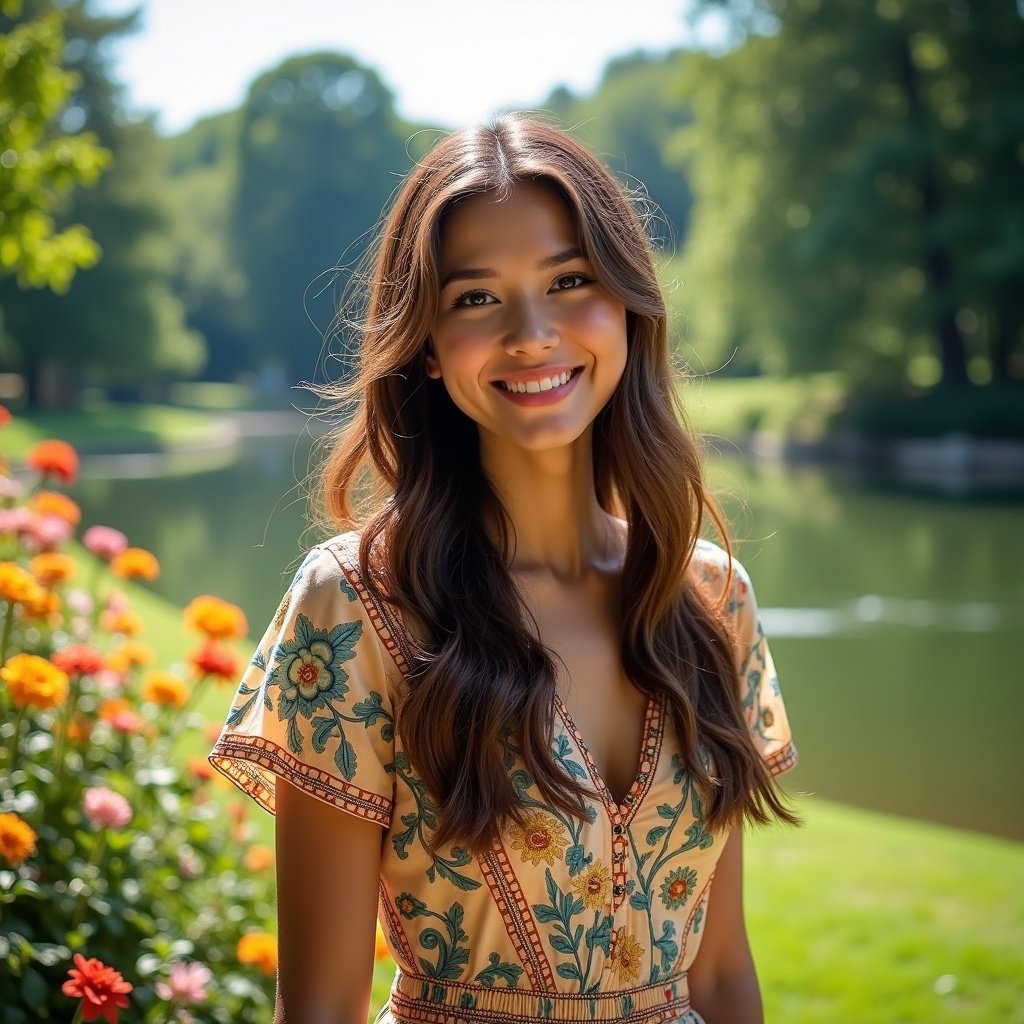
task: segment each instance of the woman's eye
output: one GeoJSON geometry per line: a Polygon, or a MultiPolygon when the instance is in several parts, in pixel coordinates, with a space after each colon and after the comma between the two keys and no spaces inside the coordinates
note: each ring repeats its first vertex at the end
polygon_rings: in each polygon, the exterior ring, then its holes
{"type": "Polygon", "coordinates": [[[487,292],[480,290],[469,290],[458,295],[452,302],[452,307],[477,307],[489,304],[491,297],[487,292]]]}
{"type": "Polygon", "coordinates": [[[573,272],[562,275],[556,279],[554,290],[558,291],[569,290],[573,290],[587,284],[592,283],[592,279],[581,273],[577,272],[573,272]]]}

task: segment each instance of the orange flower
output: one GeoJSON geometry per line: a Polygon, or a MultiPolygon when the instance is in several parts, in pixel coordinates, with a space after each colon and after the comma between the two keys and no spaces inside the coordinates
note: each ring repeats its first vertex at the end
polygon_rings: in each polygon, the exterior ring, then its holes
{"type": "Polygon", "coordinates": [[[23,863],[36,849],[36,834],[30,826],[14,813],[0,813],[0,856],[9,866],[16,867],[23,863]]]}
{"type": "Polygon", "coordinates": [[[140,720],[129,701],[119,697],[103,699],[98,708],[98,716],[100,720],[109,723],[116,731],[127,734],[135,732],[139,728],[140,720]]]}
{"type": "Polygon", "coordinates": [[[211,781],[215,776],[215,770],[206,757],[199,755],[189,756],[186,762],[188,772],[196,779],[201,782],[211,781]]]}
{"type": "Polygon", "coordinates": [[[81,509],[70,497],[58,492],[40,491],[32,498],[31,507],[40,516],[54,516],[64,520],[73,526],[77,526],[81,519],[81,509]]]}
{"type": "Polygon", "coordinates": [[[61,612],[61,600],[55,592],[40,588],[36,601],[24,603],[24,611],[27,618],[42,621],[51,620],[61,612]]]}
{"type": "Polygon", "coordinates": [[[217,742],[223,729],[222,724],[215,722],[209,722],[204,730],[204,737],[207,743],[212,745],[217,742]]]}
{"type": "Polygon", "coordinates": [[[161,706],[180,708],[187,703],[189,692],[187,685],[183,680],[169,672],[158,671],[148,674],[143,682],[141,692],[143,699],[161,706]]]}
{"type": "Polygon", "coordinates": [[[103,629],[109,632],[126,636],[136,636],[142,631],[143,623],[140,617],[135,613],[127,609],[121,610],[106,609],[101,616],[101,625],[103,629]]]}
{"type": "Polygon", "coordinates": [[[26,455],[26,463],[44,476],[53,475],[66,484],[72,484],[77,477],[79,465],[77,453],[71,445],[61,440],[46,440],[33,447],[26,455]]]}
{"type": "Polygon", "coordinates": [[[204,644],[189,655],[189,660],[200,677],[212,676],[219,682],[235,682],[241,673],[241,659],[233,650],[224,645],[208,639],[204,644]]]}
{"type": "Polygon", "coordinates": [[[155,658],[155,653],[150,647],[138,641],[132,640],[126,640],[107,655],[106,661],[107,667],[116,672],[126,673],[133,668],[152,663],[155,658]]]}
{"type": "Polygon", "coordinates": [[[257,844],[250,847],[246,852],[243,859],[243,864],[246,869],[252,872],[257,873],[267,870],[274,864],[274,852],[269,846],[257,844]]]}
{"type": "Polygon", "coordinates": [[[66,734],[69,742],[76,745],[80,744],[88,740],[91,734],[91,725],[87,718],[80,716],[76,716],[72,721],[68,723],[66,734]]]}
{"type": "Polygon", "coordinates": [[[239,607],[214,596],[204,595],[195,598],[184,609],[183,616],[187,626],[203,633],[210,639],[227,639],[244,637],[249,630],[245,615],[239,607]]]}
{"type": "Polygon", "coordinates": [[[127,549],[114,557],[110,562],[112,572],[119,577],[127,579],[136,579],[148,581],[156,579],[160,572],[159,562],[151,552],[141,548],[132,547],[127,549]]]}
{"type": "Polygon", "coordinates": [[[37,579],[30,573],[14,562],[0,562],[0,598],[8,602],[34,605],[41,601],[43,596],[43,591],[37,579]]]}
{"type": "Polygon", "coordinates": [[[0,669],[0,676],[7,684],[14,704],[19,707],[33,706],[42,710],[56,707],[64,703],[67,698],[69,681],[67,675],[49,661],[36,655],[21,653],[13,656],[0,669]]]}
{"type": "Polygon", "coordinates": [[[54,652],[51,656],[51,660],[56,666],[69,675],[95,675],[104,668],[104,658],[102,653],[97,649],[85,644],[75,644],[54,652]]]}
{"type": "Polygon", "coordinates": [[[264,974],[271,976],[275,973],[277,964],[277,943],[275,937],[265,932],[251,932],[241,937],[238,941],[236,948],[236,956],[241,963],[255,966],[264,974]]]}
{"type": "Polygon", "coordinates": [[[12,417],[8,407],[0,405],[0,427],[2,427],[9,423],[12,417]]]}
{"type": "Polygon", "coordinates": [[[82,1019],[88,1023],[102,1016],[110,1024],[117,1024],[119,1010],[130,1006],[126,995],[133,990],[133,986],[124,980],[120,973],[94,957],[87,959],[77,952],[73,957],[74,967],[69,970],[69,977],[62,987],[63,994],[81,1000],[82,1019]]]}
{"type": "Polygon", "coordinates": [[[389,952],[385,936],[380,924],[378,920],[376,927],[374,957],[375,961],[380,961],[389,957],[389,952]]]}
{"type": "Polygon", "coordinates": [[[34,556],[30,563],[30,570],[43,586],[52,587],[72,579],[77,569],[76,561],[69,555],[58,552],[45,552],[34,556]]]}

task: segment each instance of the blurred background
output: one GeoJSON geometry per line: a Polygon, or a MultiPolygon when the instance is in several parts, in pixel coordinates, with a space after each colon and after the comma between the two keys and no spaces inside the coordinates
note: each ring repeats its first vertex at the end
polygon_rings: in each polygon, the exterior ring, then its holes
{"type": "MultiPolygon", "coordinates": [[[[1006,999],[987,1017],[962,992],[952,953],[924,954],[922,1010],[868,1020],[1023,1020],[1024,848],[1022,657],[1024,627],[1024,6],[1006,0],[648,0],[642,5],[596,0],[360,4],[311,0],[264,6],[225,2],[6,0],[0,23],[0,398],[16,415],[3,437],[10,458],[45,436],[69,439],[85,457],[73,494],[88,521],[115,525],[162,560],[158,592],[178,606],[206,591],[242,604],[255,630],[270,619],[308,534],[303,489],[311,441],[325,429],[298,383],[341,375],[351,339],[330,326],[352,269],[399,178],[443,132],[511,107],[549,113],[602,155],[648,210],[692,423],[709,438],[709,467],[757,589],[803,759],[789,787],[849,807],[935,823],[1004,847],[1015,894],[992,936],[1009,961],[964,957],[1006,999]]],[[[841,1020],[835,1009],[797,1013],[807,978],[795,980],[787,1020],[841,1020]]],[[[882,818],[850,819],[870,857],[868,840],[882,818]]]]}

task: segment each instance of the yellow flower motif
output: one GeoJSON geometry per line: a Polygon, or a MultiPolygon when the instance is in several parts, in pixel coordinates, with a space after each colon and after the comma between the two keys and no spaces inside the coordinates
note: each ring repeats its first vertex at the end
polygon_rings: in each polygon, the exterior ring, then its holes
{"type": "Polygon", "coordinates": [[[528,860],[536,866],[543,860],[551,867],[562,856],[568,844],[568,839],[563,825],[542,812],[534,811],[524,817],[522,824],[512,824],[509,829],[512,849],[522,851],[522,859],[524,863],[528,860]]]}
{"type": "Polygon", "coordinates": [[[187,703],[189,691],[185,682],[171,673],[159,671],[150,673],[143,682],[141,690],[142,699],[158,705],[180,708],[187,703]]]}
{"type": "Polygon", "coordinates": [[[277,943],[275,937],[265,932],[253,932],[242,936],[238,941],[236,948],[236,956],[241,963],[255,966],[264,974],[271,976],[275,973],[277,964],[277,943]]]}
{"type": "Polygon", "coordinates": [[[141,548],[128,548],[113,558],[110,564],[111,570],[115,576],[127,579],[136,579],[148,581],[155,580],[159,576],[160,570],[158,559],[150,552],[141,548]]]}
{"type": "Polygon", "coordinates": [[[573,880],[573,887],[578,898],[582,900],[588,910],[599,910],[605,907],[611,896],[611,875],[609,869],[600,861],[596,861],[573,880]]]}
{"type": "Polygon", "coordinates": [[[230,639],[244,637],[249,629],[246,618],[240,607],[214,596],[205,595],[194,598],[185,608],[183,614],[186,625],[205,634],[210,639],[230,639]]]}
{"type": "Polygon", "coordinates": [[[32,574],[13,562],[0,562],[0,598],[8,602],[35,605],[39,604],[45,596],[42,587],[32,574]]]}
{"type": "Polygon", "coordinates": [[[45,552],[34,556],[30,563],[30,571],[43,586],[51,587],[69,580],[74,576],[77,568],[75,560],[69,555],[58,552],[45,552]]]}
{"type": "Polygon", "coordinates": [[[14,813],[0,813],[0,857],[12,867],[16,867],[23,863],[36,849],[36,834],[30,826],[14,813]]]}
{"type": "Polygon", "coordinates": [[[643,955],[643,948],[635,936],[629,933],[619,935],[613,947],[611,961],[611,969],[620,983],[627,983],[635,981],[639,977],[643,955]]]}
{"type": "Polygon", "coordinates": [[[32,498],[31,507],[38,514],[42,516],[53,516],[64,520],[72,526],[77,526],[81,518],[81,511],[79,507],[72,499],[61,493],[46,491],[40,491],[32,498]]]}
{"type": "Polygon", "coordinates": [[[69,677],[49,661],[36,655],[22,653],[12,656],[0,669],[0,676],[8,686],[13,703],[19,707],[32,706],[42,710],[53,708],[63,704],[67,700],[69,677]]]}

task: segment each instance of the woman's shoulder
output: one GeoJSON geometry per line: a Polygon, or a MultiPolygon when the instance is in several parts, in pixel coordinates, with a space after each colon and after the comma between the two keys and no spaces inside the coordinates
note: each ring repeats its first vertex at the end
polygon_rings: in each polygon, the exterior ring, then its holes
{"type": "Polygon", "coordinates": [[[739,603],[751,590],[751,581],[747,570],[739,559],[720,545],[706,538],[698,538],[692,554],[688,571],[697,584],[706,588],[712,598],[721,597],[727,586],[730,608],[733,612],[739,603]]]}

